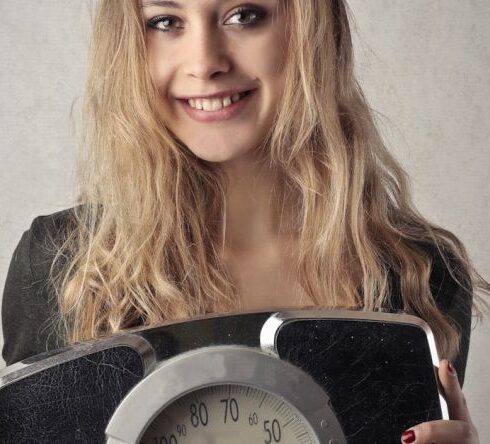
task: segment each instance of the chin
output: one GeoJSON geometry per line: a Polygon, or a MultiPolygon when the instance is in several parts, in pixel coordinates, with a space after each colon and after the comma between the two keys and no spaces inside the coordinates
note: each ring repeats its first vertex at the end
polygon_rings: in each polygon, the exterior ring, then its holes
{"type": "Polygon", "coordinates": [[[220,163],[224,164],[232,162],[245,157],[253,150],[249,149],[242,151],[220,150],[201,150],[191,150],[196,156],[205,161],[216,163],[220,163]]]}

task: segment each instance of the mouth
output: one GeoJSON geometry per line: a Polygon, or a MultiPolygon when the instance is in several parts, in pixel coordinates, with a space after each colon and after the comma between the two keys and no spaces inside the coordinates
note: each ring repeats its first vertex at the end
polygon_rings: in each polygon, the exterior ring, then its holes
{"type": "MultiPolygon", "coordinates": [[[[239,93],[241,99],[246,96],[248,95],[257,89],[256,87],[255,89],[253,89],[239,93]]],[[[183,102],[188,102],[189,99],[184,99],[176,98],[176,100],[183,102]]],[[[196,98],[195,100],[197,100],[196,98]]]]}
{"type": "Polygon", "coordinates": [[[239,99],[231,104],[220,109],[212,111],[207,111],[194,108],[190,105],[187,99],[176,99],[181,104],[188,116],[195,120],[202,122],[211,122],[227,120],[237,116],[250,104],[258,88],[257,88],[239,93],[239,99]]]}

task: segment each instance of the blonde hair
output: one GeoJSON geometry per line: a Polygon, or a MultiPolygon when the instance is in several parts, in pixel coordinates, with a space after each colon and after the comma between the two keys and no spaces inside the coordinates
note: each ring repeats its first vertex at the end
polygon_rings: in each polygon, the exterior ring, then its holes
{"type": "MultiPolygon", "coordinates": [[[[219,167],[198,158],[169,131],[162,117],[158,92],[147,70],[146,31],[137,0],[99,0],[94,18],[83,110],[83,136],[78,164],[79,204],[54,261],[69,258],[53,281],[59,297],[59,329],[70,343],[118,332],[138,324],[153,325],[209,312],[237,310],[240,304],[236,285],[216,249],[220,242],[227,182],[219,167]]],[[[391,272],[400,282],[400,296],[404,309],[425,319],[433,330],[440,355],[453,358],[458,351],[458,331],[437,307],[429,282],[435,251],[442,257],[452,277],[470,294],[474,288],[490,293],[490,285],[473,269],[463,245],[454,234],[423,219],[412,203],[407,175],[383,144],[371,110],[353,73],[353,55],[347,4],[344,0],[321,1],[283,0],[287,19],[285,31],[290,41],[284,94],[274,124],[257,152],[281,180],[279,205],[289,206],[291,217],[287,222],[297,237],[296,268],[301,285],[317,306],[378,310],[393,307],[391,272]],[[424,246],[435,246],[431,254],[424,246]]]]}

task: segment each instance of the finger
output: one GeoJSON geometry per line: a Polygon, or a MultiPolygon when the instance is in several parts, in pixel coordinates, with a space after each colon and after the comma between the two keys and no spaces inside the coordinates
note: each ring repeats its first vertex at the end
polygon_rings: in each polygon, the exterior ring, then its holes
{"type": "Polygon", "coordinates": [[[448,360],[444,359],[440,363],[438,375],[445,394],[446,401],[448,405],[449,417],[452,420],[458,420],[465,421],[472,423],[466,401],[458,380],[456,372],[448,360]]]}
{"type": "Polygon", "coordinates": [[[474,444],[478,443],[478,438],[475,430],[473,426],[465,421],[440,420],[418,424],[402,434],[402,443],[427,444],[437,443],[452,444],[474,444]],[[414,436],[409,433],[413,432],[414,436]]]}

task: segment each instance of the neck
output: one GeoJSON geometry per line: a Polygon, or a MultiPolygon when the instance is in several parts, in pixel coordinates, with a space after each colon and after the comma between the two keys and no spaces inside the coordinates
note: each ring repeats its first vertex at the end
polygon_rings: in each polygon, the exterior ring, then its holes
{"type": "Polygon", "coordinates": [[[287,237],[284,221],[280,222],[282,210],[278,207],[281,191],[277,187],[277,178],[271,169],[252,160],[242,158],[223,165],[228,181],[224,226],[223,253],[242,254],[259,252],[280,246],[287,237]]]}

